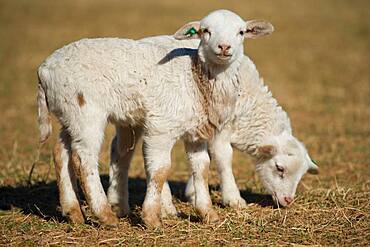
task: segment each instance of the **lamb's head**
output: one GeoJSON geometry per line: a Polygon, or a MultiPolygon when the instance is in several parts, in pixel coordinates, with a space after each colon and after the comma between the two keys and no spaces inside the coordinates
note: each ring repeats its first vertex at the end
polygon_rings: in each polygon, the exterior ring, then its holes
{"type": "Polygon", "coordinates": [[[276,203],[285,206],[289,205],[294,199],[297,186],[303,175],[307,172],[314,174],[318,174],[318,167],[310,158],[306,149],[302,143],[298,141],[295,137],[288,133],[285,132],[279,135],[269,138],[266,143],[258,148],[257,171],[266,189],[272,196],[275,202],[276,203]]]}
{"type": "Polygon", "coordinates": [[[197,38],[201,40],[198,51],[199,56],[204,62],[227,66],[237,59],[243,57],[243,42],[245,38],[254,38],[270,34],[273,30],[273,26],[269,23],[265,21],[256,21],[258,20],[245,21],[235,13],[227,10],[217,10],[210,13],[200,21],[190,22],[179,29],[174,35],[175,38],[180,40],[197,38]]]}

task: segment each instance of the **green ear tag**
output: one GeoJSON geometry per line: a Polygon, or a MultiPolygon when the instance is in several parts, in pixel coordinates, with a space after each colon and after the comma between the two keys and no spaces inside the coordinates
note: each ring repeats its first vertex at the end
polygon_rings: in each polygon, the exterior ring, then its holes
{"type": "Polygon", "coordinates": [[[191,27],[185,34],[185,35],[189,35],[192,36],[197,33],[197,30],[193,27],[191,27]]]}

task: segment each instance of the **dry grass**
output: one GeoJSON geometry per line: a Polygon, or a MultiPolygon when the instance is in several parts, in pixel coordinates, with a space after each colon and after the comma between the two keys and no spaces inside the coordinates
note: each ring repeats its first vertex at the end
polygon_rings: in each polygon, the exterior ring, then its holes
{"type": "MultiPolygon", "coordinates": [[[[370,42],[369,16],[370,2],[357,0],[347,1],[331,0],[299,1],[230,1],[223,3],[219,1],[201,1],[190,0],[179,3],[171,0],[147,1],[81,1],[0,0],[0,203],[0,245],[24,245],[28,246],[53,245],[253,245],[349,245],[368,246],[370,242],[369,220],[370,142],[370,104],[369,59],[370,42]],[[51,152],[56,133],[40,153],[40,161],[35,164],[32,178],[28,182],[28,174],[38,154],[35,95],[36,91],[36,68],[52,51],[69,42],[83,37],[114,36],[135,38],[173,32],[185,22],[201,17],[210,10],[219,8],[231,9],[248,18],[266,18],[276,26],[276,32],[268,38],[246,42],[246,52],[252,58],[279,101],[290,115],[296,135],[303,140],[322,170],[319,176],[305,176],[298,190],[298,197],[294,205],[286,209],[278,209],[270,206],[270,199],[265,195],[248,158],[243,154],[235,153],[234,168],[238,184],[249,205],[247,209],[239,211],[221,207],[217,176],[213,168],[211,173],[212,197],[222,220],[217,224],[207,225],[199,222],[191,206],[183,201],[184,184],[188,175],[188,169],[181,145],[176,146],[173,156],[173,170],[170,178],[177,208],[181,213],[179,218],[164,220],[164,228],[160,231],[148,231],[141,226],[139,213],[145,190],[144,173],[141,156],[137,152],[130,173],[132,216],[121,220],[118,230],[100,229],[92,218],[87,225],[72,226],[64,222],[57,208],[57,194],[51,156],[51,152]]],[[[113,134],[109,127],[101,159],[102,178],[106,185],[108,165],[108,142],[113,134]]]]}

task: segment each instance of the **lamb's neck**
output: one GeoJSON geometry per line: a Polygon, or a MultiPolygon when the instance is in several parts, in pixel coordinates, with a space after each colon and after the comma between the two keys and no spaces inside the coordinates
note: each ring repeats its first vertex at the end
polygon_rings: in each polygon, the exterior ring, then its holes
{"type": "Polygon", "coordinates": [[[245,152],[253,156],[257,154],[257,149],[266,137],[272,135],[272,128],[271,124],[273,117],[267,112],[262,110],[261,106],[257,102],[255,98],[250,98],[242,103],[244,104],[242,105],[237,104],[237,111],[235,129],[233,132],[232,142],[240,151],[245,152]],[[242,114],[238,114],[240,109],[241,108],[242,114]],[[258,114],[262,112],[264,114],[258,114]]]}
{"type": "Polygon", "coordinates": [[[199,56],[193,57],[192,66],[193,77],[197,86],[199,94],[200,105],[202,105],[203,110],[208,120],[207,126],[211,126],[219,131],[233,118],[237,98],[239,81],[238,76],[238,70],[240,65],[240,61],[235,61],[229,66],[213,66],[212,64],[203,62],[201,58],[199,56]]]}
{"type": "Polygon", "coordinates": [[[207,70],[211,87],[211,92],[212,96],[211,107],[216,115],[216,118],[212,120],[212,115],[210,120],[216,125],[218,130],[221,130],[227,122],[228,123],[232,118],[234,113],[239,87],[239,70],[241,62],[241,59],[239,59],[227,66],[222,65],[208,64],[207,70]]]}
{"type": "Polygon", "coordinates": [[[240,56],[237,58],[229,64],[217,64],[213,62],[210,61],[204,62],[201,58],[200,61],[202,64],[203,69],[208,72],[209,79],[221,82],[228,81],[232,80],[233,81],[237,80],[236,76],[237,77],[239,73],[239,70],[243,56],[240,56]]]}
{"type": "Polygon", "coordinates": [[[284,131],[291,132],[290,122],[286,113],[272,96],[271,93],[261,80],[259,87],[254,87],[244,88],[240,98],[239,97],[236,109],[236,117],[232,141],[234,141],[235,145],[238,149],[255,157],[257,156],[257,148],[263,145],[269,138],[280,135],[284,131]]]}

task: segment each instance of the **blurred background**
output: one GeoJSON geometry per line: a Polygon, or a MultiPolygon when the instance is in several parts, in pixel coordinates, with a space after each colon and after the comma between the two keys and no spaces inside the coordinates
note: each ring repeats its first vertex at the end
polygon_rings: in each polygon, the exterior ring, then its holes
{"type": "MultiPolygon", "coordinates": [[[[202,1],[190,0],[184,1],[162,0],[155,1],[131,0],[107,0],[103,1],[73,0],[54,1],[40,0],[0,0],[0,188],[13,188],[39,182],[48,183],[55,180],[51,154],[59,126],[55,120],[53,136],[40,150],[40,159],[38,160],[38,139],[36,97],[37,82],[36,71],[45,58],[55,50],[73,41],[88,37],[116,37],[136,39],[148,36],[171,34],[187,22],[200,19],[212,10],[224,8],[234,11],[245,19],[266,19],[274,25],[275,31],[270,37],[245,41],[245,52],[255,63],[260,73],[278,101],[289,114],[295,135],[306,145],[311,155],[322,169],[319,177],[305,176],[299,188],[299,193],[308,193],[316,188],[328,189],[337,187],[348,189],[363,199],[368,198],[370,173],[370,84],[369,80],[370,36],[370,1],[352,0],[269,1],[265,0],[231,1],[202,1]],[[29,176],[32,166],[34,170],[30,181],[29,176]]],[[[255,176],[254,167],[247,156],[237,152],[233,163],[237,181],[241,189],[263,194],[262,187],[255,176]]],[[[181,143],[174,148],[171,180],[185,182],[188,175],[188,168],[181,143]]],[[[102,174],[107,174],[109,159],[108,146],[114,130],[108,126],[105,145],[102,150],[100,167],[102,174]]],[[[137,151],[129,177],[145,178],[141,154],[137,151]]],[[[210,184],[218,184],[218,179],[213,166],[210,184]]],[[[220,198],[218,189],[212,194],[216,201],[220,198]]],[[[369,205],[364,202],[363,206],[369,211],[369,205]]],[[[322,200],[321,195],[317,195],[316,200],[322,200]]]]}

